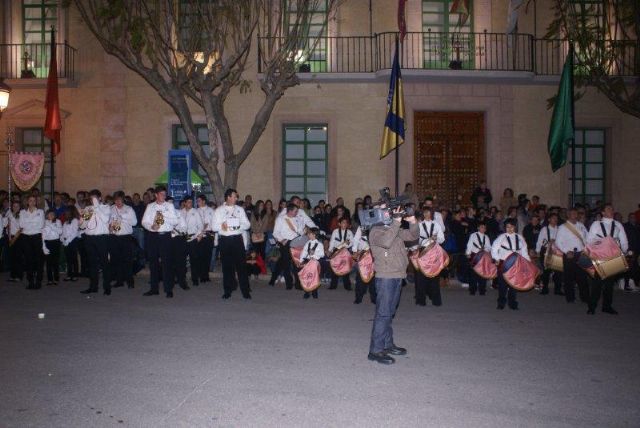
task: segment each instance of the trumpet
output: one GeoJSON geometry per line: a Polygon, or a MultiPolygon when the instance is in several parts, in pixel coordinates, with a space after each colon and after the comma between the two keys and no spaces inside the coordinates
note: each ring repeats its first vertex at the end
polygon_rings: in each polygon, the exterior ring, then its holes
{"type": "Polygon", "coordinates": [[[162,211],[157,210],[154,220],[154,224],[155,224],[158,226],[162,226],[164,223],[164,217],[162,211]]]}
{"type": "Polygon", "coordinates": [[[91,210],[86,209],[82,211],[82,215],[81,216],[84,221],[86,221],[90,220],[93,214],[93,211],[91,210]]]}
{"type": "Polygon", "coordinates": [[[118,219],[117,221],[115,221],[111,224],[111,228],[113,232],[118,233],[121,229],[121,223],[118,219]]]}

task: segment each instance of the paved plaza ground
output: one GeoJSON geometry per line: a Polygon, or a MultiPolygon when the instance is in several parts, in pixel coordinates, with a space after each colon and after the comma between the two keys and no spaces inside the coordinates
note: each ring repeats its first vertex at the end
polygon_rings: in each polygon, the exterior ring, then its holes
{"type": "Polygon", "coordinates": [[[412,285],[405,288],[394,325],[397,344],[410,350],[392,366],[383,366],[366,360],[374,306],[367,301],[359,306],[352,303],[353,295],[345,291],[320,289],[320,300],[303,300],[300,292],[268,287],[265,281],[253,281],[253,301],[244,301],[238,292],[228,301],[222,301],[219,279],[188,291],[176,290],[174,299],[140,296],[146,287],[116,289],[110,298],[96,293],[88,298],[80,293],[87,281],[29,291],[15,284],[0,283],[0,427],[243,427],[247,426],[376,427],[640,427],[640,337],[640,295],[616,292],[614,305],[621,315],[587,315],[583,305],[567,305],[561,297],[520,294],[521,311],[495,310],[496,291],[473,298],[460,288],[445,288],[443,308],[414,306],[412,285]]]}

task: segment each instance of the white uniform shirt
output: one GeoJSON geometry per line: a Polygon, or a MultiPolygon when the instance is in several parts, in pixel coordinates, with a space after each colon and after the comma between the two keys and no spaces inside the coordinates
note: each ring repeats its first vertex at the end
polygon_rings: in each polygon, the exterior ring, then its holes
{"type": "Polygon", "coordinates": [[[628,252],[628,240],[622,224],[619,222],[609,218],[604,218],[600,221],[594,221],[589,230],[586,242],[590,244],[606,236],[613,237],[618,243],[623,253],[628,252]],[[614,224],[613,230],[613,234],[611,234],[612,224],[614,224]]]}
{"type": "Polygon", "coordinates": [[[114,230],[113,234],[120,236],[125,235],[131,235],[133,232],[133,227],[137,225],[137,218],[135,212],[132,207],[123,204],[122,208],[118,208],[115,204],[111,206],[110,219],[110,225],[119,222],[120,224],[120,230],[116,232],[114,230]]]}
{"type": "Polygon", "coordinates": [[[67,246],[75,239],[80,236],[79,231],[79,221],[74,218],[69,222],[65,222],[62,226],[62,232],[61,239],[63,246],[67,246]]]}
{"type": "Polygon", "coordinates": [[[475,232],[469,236],[469,237],[465,253],[467,256],[483,251],[491,252],[492,247],[491,244],[490,239],[487,235],[480,232],[475,232]]]}
{"type": "Polygon", "coordinates": [[[192,208],[189,210],[184,209],[180,210],[180,216],[184,219],[185,225],[185,233],[192,236],[189,240],[196,239],[199,235],[203,234],[204,226],[203,220],[201,215],[196,209],[192,208]]]}
{"type": "Polygon", "coordinates": [[[53,240],[59,240],[62,233],[62,226],[61,221],[57,219],[53,222],[46,220],[42,230],[42,239],[46,241],[53,240]]]}
{"type": "Polygon", "coordinates": [[[290,217],[286,215],[279,215],[276,219],[274,227],[273,236],[277,241],[289,241],[296,238],[304,234],[304,225],[300,225],[296,220],[296,217],[290,217]]]}
{"type": "Polygon", "coordinates": [[[44,211],[37,208],[32,212],[27,209],[21,210],[19,216],[19,226],[22,230],[22,234],[27,235],[36,235],[41,233],[44,225],[45,219],[44,211]]]}
{"type": "Polygon", "coordinates": [[[111,213],[111,206],[103,204],[97,201],[91,205],[87,205],[84,210],[84,213],[88,211],[92,213],[90,220],[84,221],[81,217],[80,228],[83,229],[83,233],[88,236],[93,236],[109,234],[109,221],[111,213]]]}
{"type": "MultiPolygon", "coordinates": [[[[317,226],[313,221],[307,214],[303,209],[299,208],[295,217],[293,217],[295,222],[296,226],[300,226],[300,230],[304,230],[305,226],[309,228],[316,228],[317,226]]],[[[286,207],[278,214],[278,217],[286,216],[286,207]]]]}
{"type": "Polygon", "coordinates": [[[492,245],[491,251],[492,257],[495,260],[501,261],[506,259],[512,252],[517,252],[525,258],[525,259],[530,260],[525,239],[521,235],[514,233],[513,234],[503,233],[496,238],[492,245]]]}
{"type": "Polygon", "coordinates": [[[433,219],[440,227],[443,233],[447,230],[446,229],[443,219],[443,218],[441,213],[437,211],[432,211],[433,219]]]}
{"type": "Polygon", "coordinates": [[[300,260],[304,261],[308,259],[312,259],[319,260],[324,256],[324,248],[323,244],[316,239],[309,241],[304,245],[300,258],[300,260]]]}
{"type": "Polygon", "coordinates": [[[237,205],[230,206],[226,204],[223,204],[214,211],[213,231],[218,233],[222,236],[229,236],[242,235],[245,231],[250,229],[250,223],[247,217],[245,210],[241,207],[237,205]],[[226,231],[222,229],[223,222],[228,226],[226,231]]]}
{"type": "Polygon", "coordinates": [[[157,202],[153,202],[147,205],[142,221],[142,226],[147,230],[153,233],[164,233],[171,232],[179,222],[179,216],[173,204],[173,203],[165,201],[161,204],[157,202]],[[155,231],[152,227],[154,224],[156,216],[159,211],[163,215],[164,223],[155,231]]]}
{"type": "Polygon", "coordinates": [[[438,244],[442,244],[445,240],[444,233],[444,228],[440,226],[437,220],[424,220],[419,223],[419,235],[420,233],[419,242],[420,246],[425,246],[431,236],[435,237],[438,244]]]}
{"type": "Polygon", "coordinates": [[[367,235],[363,234],[361,227],[358,227],[355,233],[353,238],[351,250],[354,252],[363,251],[369,250],[370,248],[367,235]]]}
{"type": "Polygon", "coordinates": [[[578,238],[567,225],[570,222],[566,222],[558,228],[555,245],[558,250],[565,254],[571,251],[580,252],[584,250],[588,232],[585,227],[580,221],[572,225],[581,237],[582,239],[578,238]]]}
{"type": "Polygon", "coordinates": [[[559,228],[556,226],[547,225],[541,229],[537,239],[536,248],[536,253],[540,253],[543,247],[548,246],[549,236],[551,240],[556,240],[559,228]]]}
{"type": "Polygon", "coordinates": [[[5,214],[3,222],[4,226],[8,228],[8,233],[10,238],[16,235],[20,229],[19,220],[15,216],[13,212],[9,211],[5,214]]]}
{"type": "Polygon", "coordinates": [[[342,244],[346,243],[347,248],[351,247],[353,240],[353,233],[348,229],[343,230],[340,228],[336,228],[332,233],[328,249],[330,252],[342,244]]]}
{"type": "Polygon", "coordinates": [[[212,232],[213,230],[214,214],[214,210],[208,206],[206,206],[197,208],[197,211],[200,215],[202,220],[203,226],[203,230],[206,231],[212,232]]]}

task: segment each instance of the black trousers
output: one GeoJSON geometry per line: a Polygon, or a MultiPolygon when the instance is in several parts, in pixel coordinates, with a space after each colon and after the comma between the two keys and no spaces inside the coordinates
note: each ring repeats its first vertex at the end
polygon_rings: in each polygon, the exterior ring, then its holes
{"type": "Polygon", "coordinates": [[[35,286],[39,287],[43,278],[43,262],[42,239],[41,234],[31,235],[23,235],[20,237],[23,256],[25,262],[24,266],[28,282],[31,287],[35,286]]]}
{"type": "Polygon", "coordinates": [[[344,288],[349,291],[352,289],[351,286],[350,274],[345,275],[341,276],[336,275],[332,270],[331,273],[331,278],[330,289],[336,289],[338,284],[338,281],[341,279],[343,283],[344,288]]]}
{"type": "MultiPolygon", "coordinates": [[[[274,284],[277,279],[279,275],[283,275],[287,289],[292,289],[293,287],[294,281],[292,277],[292,265],[293,265],[291,256],[289,242],[288,244],[282,245],[278,244],[280,252],[280,257],[277,262],[275,269],[272,273],[270,284],[274,284]]],[[[298,283],[300,279],[296,279],[296,283],[298,283]]]]}
{"type": "Polygon", "coordinates": [[[618,277],[611,277],[606,279],[594,278],[589,278],[590,284],[589,309],[594,310],[597,308],[601,294],[603,299],[602,305],[602,309],[612,309],[613,293],[613,287],[618,277]]]}
{"type": "Polygon", "coordinates": [[[486,284],[487,280],[478,275],[470,266],[467,272],[467,276],[469,283],[469,293],[474,296],[478,290],[480,295],[485,295],[486,291],[486,284]]]}
{"type": "Polygon", "coordinates": [[[544,269],[541,277],[541,281],[543,285],[543,292],[549,292],[549,284],[550,280],[553,280],[554,286],[554,294],[560,294],[563,286],[562,281],[562,273],[554,271],[550,269],[544,269]]]}
{"type": "Polygon", "coordinates": [[[171,259],[173,274],[174,272],[175,282],[183,288],[186,288],[186,276],[187,270],[186,266],[187,260],[187,244],[186,237],[182,236],[176,236],[171,238],[171,259]]]}
{"type": "Polygon", "coordinates": [[[198,274],[197,275],[197,279],[200,281],[209,281],[209,269],[211,261],[213,251],[214,237],[206,235],[197,243],[197,253],[196,262],[197,266],[196,270],[198,274]]]}
{"type": "Polygon", "coordinates": [[[22,279],[24,270],[24,256],[22,248],[23,242],[23,237],[19,236],[16,240],[13,245],[9,246],[8,252],[10,269],[10,277],[16,279],[22,279]]]}
{"type": "Polygon", "coordinates": [[[78,253],[78,245],[79,239],[77,238],[64,247],[65,257],[67,265],[67,277],[73,279],[77,278],[79,274],[78,253]]]}
{"type": "Polygon", "coordinates": [[[89,277],[89,261],[88,254],[86,248],[86,244],[85,235],[80,236],[82,237],[77,238],[78,242],[78,252],[80,256],[80,276],[89,277]]]}
{"type": "Polygon", "coordinates": [[[58,282],[59,280],[60,247],[62,243],[58,240],[46,240],[45,243],[46,247],[49,251],[49,254],[45,256],[47,279],[48,283],[53,281],[58,282]]]}
{"type": "Polygon", "coordinates": [[[376,299],[375,276],[371,279],[369,283],[364,283],[360,276],[357,272],[355,282],[355,300],[359,302],[361,301],[366,293],[369,292],[370,296],[371,302],[375,304],[376,303],[376,299]]]}
{"type": "MultiPolygon", "coordinates": [[[[186,243],[186,249],[190,264],[191,279],[193,284],[198,284],[199,282],[200,274],[203,269],[201,264],[202,262],[199,252],[200,241],[194,240],[193,240],[186,243]]],[[[208,274],[208,263],[206,266],[206,271],[208,274]]]]}
{"type": "Polygon", "coordinates": [[[566,301],[571,302],[575,302],[575,286],[578,285],[579,296],[580,300],[585,303],[589,303],[589,291],[587,273],[576,264],[580,253],[576,253],[575,258],[570,258],[565,255],[563,257],[563,283],[566,301]]]}
{"type": "Polygon", "coordinates": [[[502,308],[508,303],[509,307],[513,309],[518,309],[517,295],[517,291],[513,288],[505,281],[503,276],[500,273],[497,278],[499,295],[497,300],[498,302],[498,306],[502,308]]]}
{"type": "Polygon", "coordinates": [[[109,242],[110,264],[109,266],[110,276],[110,281],[116,280],[117,285],[122,286],[125,282],[128,284],[132,284],[133,280],[133,235],[109,235],[109,242]]]}
{"type": "Polygon", "coordinates": [[[100,270],[102,270],[103,284],[103,288],[105,291],[111,289],[109,278],[110,278],[108,262],[109,246],[109,235],[106,234],[102,235],[85,235],[83,238],[84,244],[87,254],[89,266],[90,290],[98,290],[99,286],[99,278],[100,270]]]}
{"type": "Polygon", "coordinates": [[[223,286],[225,294],[231,294],[235,287],[236,281],[236,275],[243,296],[246,297],[250,295],[250,289],[248,276],[245,264],[246,262],[246,254],[243,239],[241,235],[235,235],[231,236],[219,236],[219,242],[223,275],[223,286]]]}
{"type": "Polygon", "coordinates": [[[162,280],[165,293],[173,292],[174,280],[171,258],[171,247],[172,239],[169,232],[149,232],[145,244],[150,270],[150,290],[157,293],[159,289],[160,274],[162,274],[162,280]]]}
{"type": "Polygon", "coordinates": [[[417,303],[422,304],[426,304],[426,298],[428,297],[434,306],[442,306],[442,299],[438,276],[431,278],[425,276],[421,271],[417,270],[415,277],[415,298],[417,303]]]}

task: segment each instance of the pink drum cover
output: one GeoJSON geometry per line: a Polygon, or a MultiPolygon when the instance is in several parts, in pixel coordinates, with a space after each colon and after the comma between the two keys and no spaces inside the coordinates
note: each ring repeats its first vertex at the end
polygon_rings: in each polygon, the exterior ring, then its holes
{"type": "Polygon", "coordinates": [[[473,266],[473,270],[481,277],[485,279],[493,279],[497,277],[497,266],[493,262],[490,254],[486,251],[481,251],[482,255],[479,255],[479,259],[475,265],[473,266]]]}
{"type": "Polygon", "coordinates": [[[298,276],[300,280],[301,285],[304,291],[309,292],[313,291],[319,287],[321,283],[321,276],[320,278],[321,268],[320,264],[317,260],[313,259],[306,263],[302,269],[298,272],[298,276]]]}
{"type": "Polygon", "coordinates": [[[290,253],[293,260],[296,265],[296,266],[300,264],[300,259],[303,249],[303,247],[298,247],[300,248],[290,248],[290,253]]]}
{"type": "Polygon", "coordinates": [[[504,279],[510,286],[519,291],[530,291],[535,285],[535,281],[540,273],[540,271],[534,263],[526,259],[519,254],[515,253],[516,259],[512,266],[505,272],[503,272],[504,279]]]}
{"type": "Polygon", "coordinates": [[[351,271],[354,262],[351,254],[347,248],[342,248],[334,255],[330,259],[330,265],[332,270],[337,276],[341,276],[348,275],[351,271]]]}
{"type": "Polygon", "coordinates": [[[449,264],[449,257],[447,253],[439,244],[436,244],[422,256],[418,256],[418,263],[420,271],[427,277],[435,277],[449,264]]]}
{"type": "Polygon", "coordinates": [[[358,262],[358,269],[360,277],[364,283],[369,283],[374,276],[375,272],[373,258],[370,251],[366,251],[362,256],[358,262]]]}
{"type": "Polygon", "coordinates": [[[621,251],[617,243],[613,238],[609,237],[605,237],[587,246],[587,250],[589,257],[593,260],[600,260],[602,261],[611,259],[620,255],[621,251]]]}

